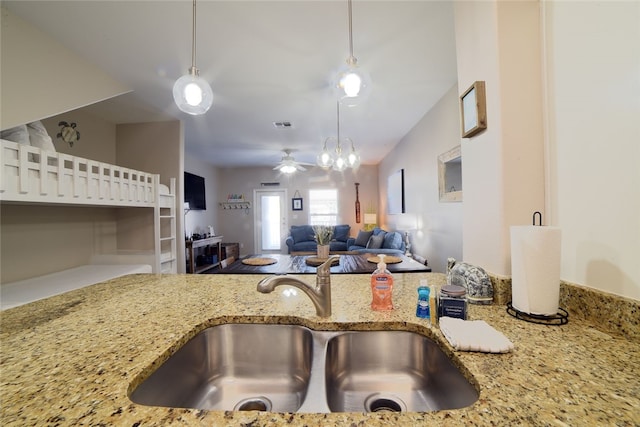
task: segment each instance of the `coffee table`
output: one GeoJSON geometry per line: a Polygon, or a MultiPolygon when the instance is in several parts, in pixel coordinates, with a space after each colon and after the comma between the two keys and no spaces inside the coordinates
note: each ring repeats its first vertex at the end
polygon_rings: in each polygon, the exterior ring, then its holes
{"type": "MultiPolygon", "coordinates": [[[[213,274],[316,274],[317,267],[306,264],[306,258],[316,255],[260,254],[250,255],[246,257],[258,257],[262,258],[269,257],[278,260],[274,264],[262,266],[247,265],[238,260],[223,269],[217,269],[210,272],[213,274]]],[[[375,270],[376,264],[366,260],[376,254],[341,254],[339,257],[339,263],[330,269],[332,274],[370,274],[375,270]]],[[[420,263],[409,257],[401,255],[402,262],[387,265],[388,270],[392,273],[421,272],[430,272],[431,268],[420,263]]]]}

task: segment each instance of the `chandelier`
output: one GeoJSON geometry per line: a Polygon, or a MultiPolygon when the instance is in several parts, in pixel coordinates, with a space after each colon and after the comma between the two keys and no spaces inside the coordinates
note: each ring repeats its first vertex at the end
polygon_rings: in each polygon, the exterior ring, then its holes
{"type": "Polygon", "coordinates": [[[342,138],[340,135],[340,102],[337,102],[337,137],[329,137],[325,139],[323,149],[317,157],[317,165],[326,170],[331,169],[341,172],[348,168],[352,168],[356,169],[360,164],[360,156],[356,151],[352,140],[348,137],[342,138]],[[328,146],[332,142],[336,143],[334,153],[329,151],[328,146]],[[346,155],[343,151],[343,143],[350,146],[350,150],[346,155]]]}

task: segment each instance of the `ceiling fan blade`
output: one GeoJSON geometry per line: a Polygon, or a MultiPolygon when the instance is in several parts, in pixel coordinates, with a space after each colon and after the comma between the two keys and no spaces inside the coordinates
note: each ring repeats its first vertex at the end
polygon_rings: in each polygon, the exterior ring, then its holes
{"type": "Polygon", "coordinates": [[[297,163],[293,166],[295,166],[297,170],[302,171],[306,171],[306,168],[301,165],[302,164],[297,163]]]}

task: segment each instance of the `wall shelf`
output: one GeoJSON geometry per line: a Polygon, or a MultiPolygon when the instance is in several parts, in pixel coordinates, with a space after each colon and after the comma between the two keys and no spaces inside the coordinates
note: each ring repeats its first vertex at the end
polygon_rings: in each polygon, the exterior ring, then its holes
{"type": "Polygon", "coordinates": [[[247,201],[226,201],[228,202],[223,202],[219,203],[220,207],[225,210],[230,209],[240,209],[247,210],[251,208],[251,202],[247,201]]]}

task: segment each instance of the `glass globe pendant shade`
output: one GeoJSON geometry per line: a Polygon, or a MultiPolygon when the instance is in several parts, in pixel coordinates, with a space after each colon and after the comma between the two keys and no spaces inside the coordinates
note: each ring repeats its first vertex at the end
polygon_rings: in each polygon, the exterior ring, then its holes
{"type": "Polygon", "coordinates": [[[194,115],[200,115],[206,113],[211,107],[213,100],[213,92],[208,82],[199,76],[199,72],[197,68],[191,67],[188,74],[181,76],[175,83],[173,89],[173,94],[174,100],[179,109],[186,113],[194,115]]]}
{"type": "Polygon", "coordinates": [[[333,157],[327,148],[327,142],[333,138],[330,137],[325,140],[323,149],[316,158],[317,165],[324,169],[329,169],[333,165],[334,161],[333,157]]]}
{"type": "Polygon", "coordinates": [[[342,153],[342,151],[339,140],[338,142],[338,146],[336,148],[336,157],[334,160],[333,166],[333,170],[341,172],[348,168],[347,160],[342,153]]]}
{"type": "Polygon", "coordinates": [[[346,159],[347,166],[354,169],[359,167],[360,163],[360,158],[359,154],[355,151],[352,140],[351,143],[351,150],[347,156],[346,159]]]}
{"type": "Polygon", "coordinates": [[[369,96],[371,85],[371,80],[369,74],[358,66],[356,58],[351,57],[347,60],[347,64],[340,69],[335,79],[334,87],[339,102],[344,105],[352,107],[360,104],[369,96]]]}
{"type": "Polygon", "coordinates": [[[334,161],[330,153],[325,149],[317,156],[317,165],[324,169],[328,169],[333,165],[334,161]]]}
{"type": "Polygon", "coordinates": [[[333,166],[333,170],[340,172],[341,172],[347,169],[347,162],[345,158],[341,156],[338,156],[334,162],[333,166]]]}

